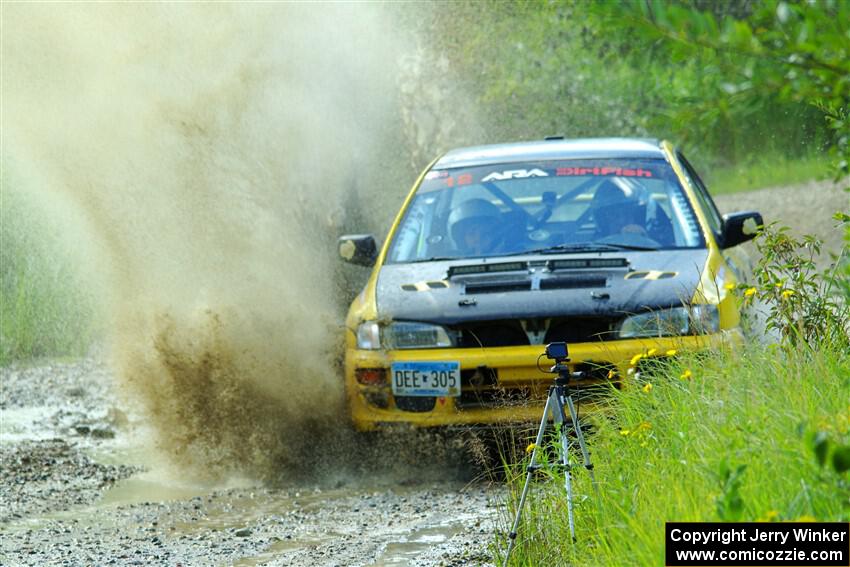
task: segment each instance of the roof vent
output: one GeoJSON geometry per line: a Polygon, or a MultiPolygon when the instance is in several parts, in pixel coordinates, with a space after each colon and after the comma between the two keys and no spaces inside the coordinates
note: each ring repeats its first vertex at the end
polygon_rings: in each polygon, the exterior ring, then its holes
{"type": "Polygon", "coordinates": [[[546,141],[550,141],[563,140],[565,139],[563,135],[556,135],[552,136],[547,136],[543,139],[546,141]]]}

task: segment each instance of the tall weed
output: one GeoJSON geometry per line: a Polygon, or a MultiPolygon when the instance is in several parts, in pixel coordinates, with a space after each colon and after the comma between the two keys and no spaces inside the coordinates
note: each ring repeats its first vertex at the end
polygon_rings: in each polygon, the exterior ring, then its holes
{"type": "MultiPolygon", "coordinates": [[[[821,252],[821,241],[812,236],[794,237],[786,227],[773,223],[761,229],[755,241],[760,255],[756,274],[756,281],[753,287],[742,285],[739,289],[743,295],[745,302],[757,299],[768,306],[767,327],[779,335],[782,345],[793,349],[803,347],[814,349],[826,347],[841,351],[850,350],[850,305],[841,295],[847,285],[846,274],[842,273],[842,265],[839,260],[825,273],[819,272],[816,261],[821,252]]],[[[848,252],[845,246],[842,256],[848,252]]]]}
{"type": "Polygon", "coordinates": [[[92,339],[93,301],[83,286],[71,259],[64,252],[68,243],[64,243],[44,215],[20,193],[4,184],[0,191],[0,365],[46,356],[77,356],[85,353],[92,339]]]}

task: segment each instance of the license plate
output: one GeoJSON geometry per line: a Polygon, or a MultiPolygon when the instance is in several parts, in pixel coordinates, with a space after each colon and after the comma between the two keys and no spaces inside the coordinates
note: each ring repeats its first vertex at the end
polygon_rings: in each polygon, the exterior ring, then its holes
{"type": "Polygon", "coordinates": [[[459,396],[461,391],[460,368],[459,362],[398,362],[391,365],[393,395],[401,396],[431,396],[444,397],[459,396]]]}

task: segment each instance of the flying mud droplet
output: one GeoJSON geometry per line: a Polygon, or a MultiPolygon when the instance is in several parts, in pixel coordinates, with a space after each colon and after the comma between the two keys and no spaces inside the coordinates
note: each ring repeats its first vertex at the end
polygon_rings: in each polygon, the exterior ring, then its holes
{"type": "Polygon", "coordinates": [[[133,4],[16,4],[4,6],[4,140],[25,190],[61,209],[67,237],[74,241],[107,316],[108,343],[130,412],[139,410],[155,431],[157,446],[173,460],[210,476],[239,473],[266,476],[297,469],[305,457],[346,443],[337,432],[346,420],[338,352],[345,332],[340,323],[348,299],[341,296],[336,241],[352,218],[367,222],[356,229],[384,228],[400,203],[411,178],[398,97],[398,62],[408,40],[379,6],[353,6],[133,4]]]}
{"type": "Polygon", "coordinates": [[[152,332],[152,350],[139,352],[124,361],[126,384],[134,399],[142,402],[157,425],[157,444],[179,464],[197,471],[207,471],[213,476],[235,475],[246,472],[273,479],[284,470],[295,473],[314,444],[328,444],[333,417],[342,406],[338,389],[326,389],[324,380],[315,379],[312,389],[307,379],[292,378],[293,367],[283,359],[266,356],[254,343],[259,337],[232,332],[241,322],[232,316],[226,324],[219,315],[207,309],[192,321],[178,324],[171,315],[156,316],[152,332]]]}

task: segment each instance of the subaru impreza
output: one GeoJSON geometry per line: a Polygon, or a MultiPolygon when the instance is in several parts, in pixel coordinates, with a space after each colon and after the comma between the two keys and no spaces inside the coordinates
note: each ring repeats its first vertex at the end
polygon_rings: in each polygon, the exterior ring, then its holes
{"type": "Polygon", "coordinates": [[[345,380],[351,416],[357,429],[370,430],[401,422],[421,426],[481,425],[538,419],[551,377],[541,356],[547,343],[564,340],[569,348],[571,370],[584,376],[572,385],[582,411],[593,406],[602,391],[625,384],[649,358],[741,341],[739,302],[730,290],[747,277],[751,263],[738,245],[752,238],[763,221],[757,212],[742,212],[721,216],[701,178],[679,150],[668,142],[649,139],[549,139],[538,141],[453,149],[435,160],[416,181],[380,247],[372,235],[346,235],[339,238],[339,253],[345,261],[372,268],[367,284],[351,305],[346,321],[345,380]]]}

